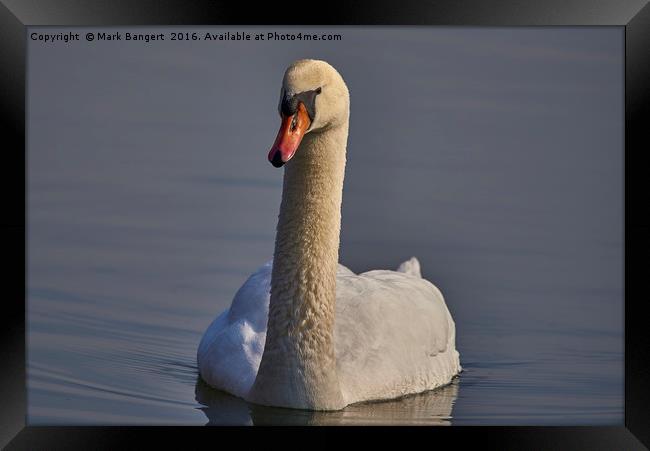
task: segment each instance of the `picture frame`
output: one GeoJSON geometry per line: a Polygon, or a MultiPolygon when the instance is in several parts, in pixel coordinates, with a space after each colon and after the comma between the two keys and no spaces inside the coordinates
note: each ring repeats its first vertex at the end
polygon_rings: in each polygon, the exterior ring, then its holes
{"type": "MultiPolygon", "coordinates": [[[[583,0],[537,2],[510,0],[495,1],[451,1],[419,2],[411,0],[398,2],[328,2],[327,8],[312,4],[250,6],[242,3],[228,3],[221,0],[183,1],[97,1],[78,2],[67,0],[22,2],[2,0],[0,4],[0,81],[2,96],[2,115],[3,139],[9,142],[2,147],[4,196],[2,225],[6,266],[4,280],[11,282],[5,292],[5,308],[0,351],[0,399],[3,407],[0,419],[0,444],[8,449],[90,448],[113,449],[127,448],[136,443],[194,443],[198,440],[225,440],[222,434],[242,433],[241,429],[133,427],[26,427],[26,360],[25,331],[26,244],[25,173],[25,98],[27,29],[31,26],[218,25],[389,25],[508,27],[537,26],[602,26],[625,27],[625,269],[625,386],[625,425],[608,427],[505,427],[407,428],[374,429],[370,433],[375,440],[384,440],[389,433],[441,443],[460,445],[479,443],[483,447],[502,449],[640,449],[650,445],[650,391],[646,379],[650,357],[650,342],[642,311],[644,300],[639,294],[647,272],[643,259],[648,254],[650,225],[644,206],[636,197],[644,198],[646,181],[641,160],[650,145],[647,123],[643,119],[650,108],[650,51],[650,8],[647,1],[603,1],[594,3],[583,0]]],[[[330,433],[316,427],[308,433],[326,434],[330,433]]],[[[299,427],[286,433],[307,432],[299,427]]],[[[261,434],[272,433],[269,428],[263,428],[261,434]]]]}

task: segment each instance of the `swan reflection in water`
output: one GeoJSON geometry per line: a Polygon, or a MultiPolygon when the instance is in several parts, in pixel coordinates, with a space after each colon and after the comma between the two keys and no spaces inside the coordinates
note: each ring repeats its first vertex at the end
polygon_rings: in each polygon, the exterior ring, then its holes
{"type": "Polygon", "coordinates": [[[353,404],[339,411],[314,411],[269,407],[249,403],[228,393],[211,388],[198,377],[195,389],[196,401],[203,405],[202,409],[208,420],[207,425],[442,425],[450,425],[453,406],[458,395],[458,378],[454,378],[450,384],[427,392],[408,396],[394,400],[353,404]]]}

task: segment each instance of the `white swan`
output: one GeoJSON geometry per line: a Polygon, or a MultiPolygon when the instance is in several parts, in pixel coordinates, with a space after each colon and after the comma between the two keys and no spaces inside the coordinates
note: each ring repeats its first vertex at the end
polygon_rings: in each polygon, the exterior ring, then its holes
{"type": "Polygon", "coordinates": [[[280,130],[268,157],[274,166],[279,167],[291,160],[285,167],[283,190],[273,259],[250,276],[237,293],[230,308],[217,317],[205,332],[198,349],[199,374],[208,384],[257,404],[315,410],[339,410],[349,404],[370,400],[390,399],[435,388],[449,383],[460,370],[459,355],[455,348],[455,325],[439,290],[420,275],[419,262],[414,258],[401,264],[398,271],[376,270],[357,275],[338,263],[341,205],[349,120],[349,96],[347,87],[338,72],[326,62],[315,60],[298,60],[289,67],[284,76],[279,108],[282,119],[280,130]]]}

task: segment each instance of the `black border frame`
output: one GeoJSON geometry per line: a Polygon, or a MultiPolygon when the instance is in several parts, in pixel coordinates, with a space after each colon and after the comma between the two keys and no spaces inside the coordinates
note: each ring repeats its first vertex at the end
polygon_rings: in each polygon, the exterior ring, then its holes
{"type": "MultiPolygon", "coordinates": [[[[3,259],[7,264],[3,273],[5,302],[0,314],[2,319],[0,351],[0,445],[8,449],[135,448],[138,441],[151,445],[157,442],[170,444],[179,438],[184,447],[201,439],[214,440],[213,445],[226,444],[223,434],[238,432],[238,428],[87,427],[26,427],[25,320],[25,247],[26,243],[25,190],[25,119],[26,27],[40,25],[96,26],[127,25],[390,25],[506,26],[620,26],[625,28],[625,292],[625,425],[617,427],[498,427],[407,428],[408,438],[430,439],[433,446],[480,444],[482,448],[515,449],[643,449],[650,444],[650,389],[644,376],[650,375],[650,341],[645,329],[647,318],[642,312],[644,299],[630,294],[641,291],[650,271],[642,262],[650,249],[650,223],[647,212],[636,198],[643,201],[648,182],[644,181],[643,150],[650,149],[650,128],[642,121],[650,109],[650,7],[647,0],[553,0],[542,2],[531,0],[456,0],[359,1],[348,5],[331,0],[321,5],[296,2],[250,5],[219,0],[142,0],[138,1],[64,0],[0,0],[0,91],[1,139],[7,142],[0,153],[2,173],[2,218],[0,222],[3,259]]],[[[404,432],[403,428],[374,428],[369,436],[384,441],[388,433],[404,432]]],[[[330,435],[322,428],[309,428],[310,433],[330,435]]],[[[292,435],[305,429],[289,428],[292,435]]],[[[267,434],[277,429],[262,428],[267,434]]]]}

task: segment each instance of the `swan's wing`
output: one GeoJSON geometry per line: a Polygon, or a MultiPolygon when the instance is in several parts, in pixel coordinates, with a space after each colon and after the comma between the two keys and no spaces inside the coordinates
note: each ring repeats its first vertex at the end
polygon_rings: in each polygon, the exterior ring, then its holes
{"type": "Polygon", "coordinates": [[[198,349],[197,361],[201,376],[209,385],[241,397],[245,396],[254,382],[261,358],[265,342],[268,313],[272,261],[269,261],[249,277],[236,294],[230,307],[216,318],[205,332],[198,349]]]}
{"type": "Polygon", "coordinates": [[[455,346],[455,326],[440,291],[430,282],[407,273],[381,270],[368,272],[358,275],[345,275],[337,277],[337,310],[335,336],[337,361],[344,398],[351,403],[365,400],[391,398],[435,388],[450,382],[451,378],[460,371],[458,356],[455,346]]]}

